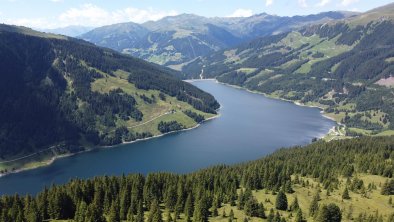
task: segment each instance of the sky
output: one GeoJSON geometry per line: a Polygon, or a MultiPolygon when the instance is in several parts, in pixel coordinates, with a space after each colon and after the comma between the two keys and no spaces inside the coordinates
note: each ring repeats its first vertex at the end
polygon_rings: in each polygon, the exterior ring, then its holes
{"type": "Polygon", "coordinates": [[[151,20],[158,20],[166,16],[171,16],[185,13],[189,13],[209,17],[245,17],[265,12],[269,14],[285,16],[314,14],[325,11],[355,11],[364,12],[374,8],[394,2],[393,0],[0,0],[0,23],[13,24],[42,29],[47,29],[63,27],[73,25],[96,27],[124,22],[131,22],[142,23],[151,20]]]}

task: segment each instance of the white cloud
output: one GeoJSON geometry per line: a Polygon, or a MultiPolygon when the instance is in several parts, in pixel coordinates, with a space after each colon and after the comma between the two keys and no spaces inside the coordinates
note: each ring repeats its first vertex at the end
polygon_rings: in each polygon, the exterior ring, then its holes
{"type": "Polygon", "coordinates": [[[320,0],[320,2],[316,4],[316,6],[321,7],[323,7],[331,2],[331,0],[320,0]]]}
{"type": "MultiPolygon", "coordinates": [[[[151,8],[145,9],[141,9],[130,7],[122,9],[111,11],[102,8],[92,4],[84,4],[77,8],[71,8],[62,13],[57,18],[25,18],[9,19],[3,22],[5,23],[37,28],[44,29],[62,27],[73,25],[78,25],[96,27],[118,23],[125,22],[133,22],[140,23],[152,20],[158,20],[167,16],[173,16],[179,14],[175,11],[159,11],[151,8]]],[[[54,0],[59,1],[61,0],[54,0]]]]}
{"type": "Polygon", "coordinates": [[[42,18],[36,18],[32,19],[28,18],[20,18],[18,19],[7,19],[3,22],[6,24],[10,24],[14,25],[30,27],[37,28],[53,28],[54,26],[54,24],[47,21],[49,20],[42,18]]]}
{"type": "Polygon", "coordinates": [[[249,17],[253,15],[253,10],[247,9],[237,9],[237,10],[232,13],[233,14],[226,16],[229,17],[249,17]]]}
{"type": "Polygon", "coordinates": [[[133,21],[131,22],[141,23],[150,20],[157,20],[162,18],[166,16],[171,16],[179,14],[175,11],[157,11],[151,8],[147,9],[142,9],[134,8],[130,7],[114,11],[108,11],[95,5],[91,4],[85,4],[78,8],[72,8],[63,13],[59,16],[59,20],[63,23],[70,23],[74,25],[78,25],[99,26],[117,23],[122,22],[126,22],[133,21]]]}
{"type": "Polygon", "coordinates": [[[266,0],[266,6],[271,6],[273,4],[273,0],[266,0]]]}
{"type": "Polygon", "coordinates": [[[307,8],[308,6],[307,2],[305,1],[307,0],[298,0],[299,5],[303,8],[307,8]]]}
{"type": "Polygon", "coordinates": [[[348,6],[358,2],[360,0],[341,0],[341,5],[346,6],[348,6]]]}

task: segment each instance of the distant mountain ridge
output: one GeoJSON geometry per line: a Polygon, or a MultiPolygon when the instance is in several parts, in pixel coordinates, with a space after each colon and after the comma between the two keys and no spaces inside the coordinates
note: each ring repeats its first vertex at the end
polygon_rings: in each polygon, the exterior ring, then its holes
{"type": "Polygon", "coordinates": [[[90,31],[94,29],[94,27],[80,26],[75,25],[71,26],[68,26],[59,28],[49,29],[40,29],[40,31],[56,34],[68,36],[72,37],[76,37],[90,31]]]}
{"type": "Polygon", "coordinates": [[[221,82],[239,86],[264,93],[273,97],[286,99],[323,108],[328,115],[340,123],[346,124],[348,135],[359,135],[394,134],[394,85],[392,80],[394,75],[394,4],[390,4],[362,14],[322,24],[306,26],[292,31],[263,37],[242,44],[233,48],[226,49],[198,58],[182,67],[182,71],[190,78],[215,78],[221,82]]]}
{"type": "Polygon", "coordinates": [[[97,28],[78,37],[89,41],[99,46],[108,47],[124,53],[129,54],[159,64],[179,69],[185,64],[201,56],[207,55],[216,51],[227,48],[232,47],[255,38],[284,32],[298,28],[305,25],[325,22],[345,18],[352,16],[357,13],[341,12],[327,12],[319,14],[305,16],[283,17],[265,14],[265,13],[245,18],[208,18],[191,14],[183,14],[176,16],[166,17],[157,21],[150,21],[142,24],[130,23],[118,24],[97,28]]]}

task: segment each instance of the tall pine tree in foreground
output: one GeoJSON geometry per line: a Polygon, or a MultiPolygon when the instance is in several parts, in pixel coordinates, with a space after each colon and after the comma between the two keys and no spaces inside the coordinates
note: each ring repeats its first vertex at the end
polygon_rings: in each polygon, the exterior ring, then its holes
{"type": "Polygon", "coordinates": [[[285,211],[286,209],[287,211],[288,204],[287,197],[285,193],[281,190],[280,190],[277,195],[276,201],[275,205],[276,209],[285,211]]]}

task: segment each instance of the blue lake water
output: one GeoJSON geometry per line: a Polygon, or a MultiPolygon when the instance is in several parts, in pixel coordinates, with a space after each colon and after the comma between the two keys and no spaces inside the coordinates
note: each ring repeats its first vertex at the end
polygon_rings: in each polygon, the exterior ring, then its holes
{"type": "Polygon", "coordinates": [[[185,173],[218,164],[231,164],[258,159],[280,148],[310,143],[313,138],[324,136],[336,123],[322,116],[319,109],[297,106],[292,103],[268,98],[263,96],[217,83],[213,81],[193,81],[194,85],[212,94],[222,106],[220,110],[220,117],[210,121],[206,122],[196,129],[170,134],[162,137],[130,144],[119,145],[113,148],[101,149],[57,160],[52,165],[7,176],[0,178],[0,194],[26,193],[35,194],[47,186],[64,183],[73,178],[89,178],[102,175],[118,175],[132,173],[145,173],[161,171],[180,173],[185,173]]]}

